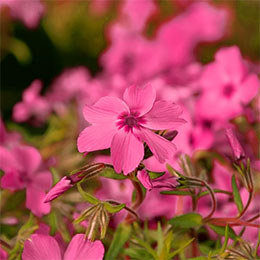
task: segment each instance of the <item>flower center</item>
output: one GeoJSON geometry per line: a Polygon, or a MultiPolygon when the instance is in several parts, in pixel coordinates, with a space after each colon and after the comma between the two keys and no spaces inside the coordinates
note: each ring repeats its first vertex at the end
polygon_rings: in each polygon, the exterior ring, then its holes
{"type": "Polygon", "coordinates": [[[122,113],[118,118],[117,127],[118,125],[119,129],[125,127],[123,128],[127,131],[131,131],[130,130],[135,127],[139,128],[137,127],[141,126],[139,125],[145,121],[140,117],[138,117],[138,113],[131,112],[130,114],[126,113],[122,113]]]}
{"type": "Polygon", "coordinates": [[[235,90],[233,85],[231,84],[227,84],[226,86],[225,84],[223,91],[223,95],[228,98],[230,98],[232,95],[234,91],[235,90]]]}
{"type": "Polygon", "coordinates": [[[138,125],[138,121],[133,115],[129,115],[129,116],[125,118],[125,124],[130,127],[132,128],[133,127],[137,125],[138,125]]]}

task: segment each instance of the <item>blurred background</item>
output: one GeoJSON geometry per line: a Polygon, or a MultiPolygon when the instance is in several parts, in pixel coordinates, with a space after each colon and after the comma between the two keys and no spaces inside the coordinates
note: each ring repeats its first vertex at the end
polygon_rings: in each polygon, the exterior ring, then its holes
{"type": "MultiPolygon", "coordinates": [[[[99,61],[100,56],[109,46],[110,40],[106,33],[110,25],[117,19],[121,3],[120,1],[83,1],[30,1],[26,2],[25,6],[17,6],[13,0],[2,0],[0,4],[1,22],[1,104],[2,116],[5,121],[10,121],[14,104],[21,100],[23,90],[29,86],[35,78],[43,81],[43,94],[55,77],[65,69],[81,65],[86,66],[93,76],[103,71],[99,61]]],[[[221,46],[238,45],[244,56],[256,63],[259,59],[260,41],[259,34],[259,1],[252,0],[248,1],[243,0],[223,1],[215,0],[210,1],[213,5],[223,7],[229,12],[230,18],[229,29],[222,41],[207,43],[201,43],[196,46],[196,53],[198,61],[205,63],[213,60],[214,54],[221,46]]],[[[186,10],[193,1],[183,1],[157,0],[157,9],[150,18],[145,29],[142,33],[148,38],[153,38],[161,24],[186,10]]]]}

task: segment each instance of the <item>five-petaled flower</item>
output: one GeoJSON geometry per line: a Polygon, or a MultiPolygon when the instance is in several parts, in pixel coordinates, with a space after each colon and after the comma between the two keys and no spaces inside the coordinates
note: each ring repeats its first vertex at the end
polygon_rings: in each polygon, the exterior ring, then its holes
{"type": "Polygon", "coordinates": [[[169,101],[155,101],[156,97],[155,89],[149,84],[143,87],[132,86],[126,89],[122,100],[116,97],[105,97],[101,98],[92,106],[86,105],[83,112],[85,118],[91,125],[83,130],[78,138],[77,144],[79,152],[88,152],[105,149],[111,147],[111,156],[115,171],[119,173],[122,171],[125,175],[136,169],[144,156],[144,152],[143,141],[147,144],[154,155],[161,163],[168,159],[172,158],[176,149],[175,145],[171,142],[153,132],[152,130],[160,130],[173,129],[180,124],[185,123],[185,120],[179,117],[182,112],[181,108],[177,105],[169,101]]]}

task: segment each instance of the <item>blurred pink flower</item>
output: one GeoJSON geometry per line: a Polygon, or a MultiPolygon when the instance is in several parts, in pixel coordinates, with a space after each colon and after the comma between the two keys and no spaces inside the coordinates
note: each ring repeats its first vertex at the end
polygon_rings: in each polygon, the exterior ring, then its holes
{"type": "Polygon", "coordinates": [[[3,6],[8,6],[10,10],[10,13],[13,18],[21,20],[27,27],[31,29],[35,28],[38,24],[40,19],[43,14],[45,9],[43,4],[42,4],[40,0],[21,1],[11,0],[1,0],[0,3],[0,8],[3,6]]]}
{"type": "Polygon", "coordinates": [[[39,80],[34,80],[31,84],[23,93],[23,101],[16,104],[13,109],[13,117],[14,121],[19,122],[23,122],[28,121],[32,116],[35,123],[40,123],[44,122],[49,114],[51,109],[49,103],[44,97],[40,96],[40,92],[42,87],[42,82],[39,80]]]}
{"type": "Polygon", "coordinates": [[[3,123],[1,116],[0,119],[0,145],[6,147],[10,148],[17,145],[21,141],[22,137],[19,132],[8,132],[5,127],[4,122],[3,123]]]}
{"type": "Polygon", "coordinates": [[[105,149],[111,147],[111,155],[113,164],[116,172],[120,173],[122,170],[125,175],[134,170],[139,164],[143,158],[144,154],[144,149],[142,141],[146,142],[149,147],[157,159],[161,162],[173,157],[176,150],[175,145],[152,131],[149,129],[160,130],[174,128],[178,125],[182,124],[186,121],[178,117],[182,112],[179,106],[170,102],[164,101],[155,101],[156,95],[155,89],[151,85],[147,85],[142,88],[134,86],[127,88],[124,93],[124,101],[115,97],[104,97],[100,99],[92,106],[85,106],[83,113],[86,120],[93,125],[84,129],[78,138],[77,144],[79,152],[88,152],[105,149]]]}
{"type": "Polygon", "coordinates": [[[6,251],[3,249],[2,248],[0,244],[0,259],[3,260],[7,260],[8,259],[8,255],[6,251]]]}
{"type": "Polygon", "coordinates": [[[1,180],[1,187],[8,189],[13,191],[26,188],[26,207],[32,211],[35,215],[39,217],[50,212],[50,204],[44,204],[43,201],[45,195],[45,191],[51,187],[52,179],[50,172],[40,168],[41,164],[41,156],[39,152],[33,147],[27,146],[17,146],[9,150],[3,147],[0,147],[0,167],[5,173],[1,180]]]}
{"type": "Polygon", "coordinates": [[[49,259],[56,260],[83,260],[87,259],[92,260],[102,260],[104,255],[104,248],[103,244],[99,241],[92,242],[86,239],[84,234],[77,234],[73,237],[68,246],[63,256],[61,255],[61,251],[59,246],[56,240],[52,237],[48,235],[33,234],[30,239],[26,240],[24,245],[24,249],[22,255],[23,260],[38,260],[42,259],[51,260],[49,259]]]}
{"type": "Polygon", "coordinates": [[[247,69],[246,64],[242,58],[240,51],[236,46],[219,49],[215,56],[215,61],[206,66],[201,78],[201,84],[203,93],[198,103],[198,113],[202,116],[213,119],[222,119],[227,120],[241,114],[243,111],[242,105],[246,105],[256,96],[259,89],[259,81],[256,74],[250,74],[247,69]]]}

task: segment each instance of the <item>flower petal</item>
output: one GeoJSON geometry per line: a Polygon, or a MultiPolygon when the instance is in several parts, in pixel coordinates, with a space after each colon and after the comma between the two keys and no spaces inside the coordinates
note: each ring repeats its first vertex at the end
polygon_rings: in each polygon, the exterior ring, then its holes
{"type": "Polygon", "coordinates": [[[175,145],[164,138],[156,134],[150,130],[149,129],[141,128],[140,130],[136,130],[136,134],[145,142],[146,142],[150,149],[154,155],[158,160],[161,163],[165,162],[166,159],[170,159],[174,157],[174,153],[176,152],[176,147],[175,145]]]}
{"type": "Polygon", "coordinates": [[[31,186],[29,186],[26,191],[26,207],[31,210],[33,214],[39,217],[43,217],[41,216],[47,214],[50,212],[50,204],[48,203],[44,203],[45,194],[46,193],[42,191],[35,188],[31,186]]]}
{"type": "Polygon", "coordinates": [[[125,90],[124,95],[124,99],[128,105],[131,110],[131,111],[140,113],[139,114],[139,116],[141,116],[148,112],[153,106],[154,102],[156,98],[156,90],[151,85],[147,85],[143,87],[138,87],[134,85],[125,90]]]}
{"type": "Polygon", "coordinates": [[[50,189],[52,184],[52,176],[50,172],[48,171],[38,172],[34,177],[33,175],[32,184],[35,188],[38,188],[39,190],[46,191],[50,189]]]}
{"type": "Polygon", "coordinates": [[[84,108],[83,113],[85,120],[92,124],[105,124],[110,123],[110,124],[115,121],[120,113],[125,112],[129,112],[129,109],[125,102],[120,99],[116,97],[103,97],[98,100],[93,106],[88,106],[87,104],[84,108]]]}
{"type": "Polygon", "coordinates": [[[260,83],[258,78],[255,74],[251,74],[247,76],[247,77],[242,83],[242,84],[240,87],[240,95],[241,99],[244,104],[248,104],[257,94],[259,90],[260,83]]]}
{"type": "Polygon", "coordinates": [[[182,113],[182,111],[181,107],[168,101],[159,101],[155,102],[151,110],[146,114],[142,117],[145,121],[146,122],[141,125],[151,129],[158,130],[170,129],[175,128],[180,125],[186,122],[184,119],[178,117],[182,113]]]}
{"type": "Polygon", "coordinates": [[[146,170],[142,169],[144,170],[138,171],[137,176],[138,179],[145,188],[149,190],[152,190],[153,186],[152,182],[149,175],[146,170]]]}
{"type": "Polygon", "coordinates": [[[77,145],[79,152],[89,152],[93,151],[106,149],[110,147],[114,135],[116,134],[117,130],[115,126],[110,124],[102,126],[90,126],[84,129],[80,134],[77,141],[77,145]]]}
{"type": "Polygon", "coordinates": [[[24,249],[22,255],[22,259],[25,260],[62,260],[61,256],[60,249],[57,242],[53,237],[46,235],[37,234],[33,234],[30,239],[26,240],[24,245],[24,249]]]}
{"type": "Polygon", "coordinates": [[[27,146],[17,146],[12,151],[18,164],[20,165],[19,169],[29,174],[34,172],[40,166],[41,160],[41,156],[37,149],[33,148],[35,147],[27,146]]]}
{"type": "Polygon", "coordinates": [[[125,175],[136,169],[140,162],[143,158],[144,154],[144,150],[142,142],[134,135],[131,131],[127,132],[123,129],[121,129],[114,137],[112,141],[111,148],[111,156],[115,171],[119,173],[120,173],[122,170],[125,175]]]}
{"type": "Polygon", "coordinates": [[[19,167],[15,159],[13,154],[10,151],[3,147],[0,147],[0,169],[4,171],[6,171],[12,169],[17,169],[19,167]]]}
{"type": "Polygon", "coordinates": [[[86,239],[84,234],[76,234],[72,239],[66,251],[64,256],[64,260],[87,260],[85,259],[92,260],[102,260],[104,255],[104,247],[101,241],[96,240],[95,242],[92,242],[86,239]]]}

